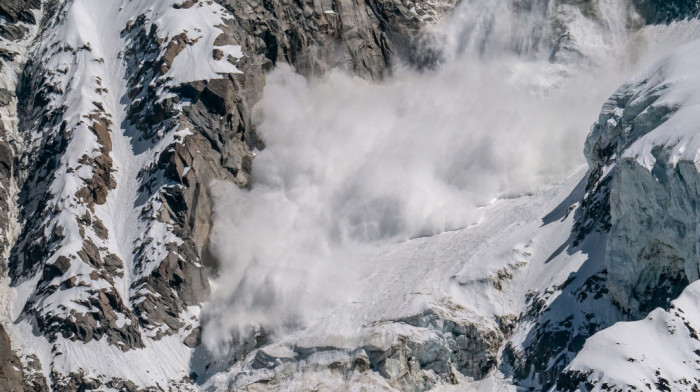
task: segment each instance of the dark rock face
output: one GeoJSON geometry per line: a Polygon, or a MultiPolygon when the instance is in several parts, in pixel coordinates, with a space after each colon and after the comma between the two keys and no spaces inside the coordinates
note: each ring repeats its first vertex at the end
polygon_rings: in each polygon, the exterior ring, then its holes
{"type": "Polygon", "coordinates": [[[35,392],[48,392],[50,391],[45,377],[42,371],[42,365],[35,354],[31,354],[26,357],[26,366],[24,369],[25,390],[35,392]]]}
{"type": "Polygon", "coordinates": [[[697,197],[700,184],[697,167],[691,157],[672,153],[674,146],[683,142],[682,135],[670,142],[654,138],[684,109],[682,100],[669,99],[669,92],[695,81],[673,75],[669,69],[671,59],[642,74],[623,86],[607,100],[586,142],[585,152],[589,165],[589,172],[570,242],[569,251],[581,250],[590,257],[562,288],[554,287],[547,293],[536,293],[520,323],[535,321],[525,340],[509,347],[506,352],[522,387],[541,385],[546,389],[556,386],[560,390],[590,390],[592,378],[578,370],[562,372],[593,334],[619,321],[640,320],[656,308],[668,309],[671,304],[691,282],[700,279],[697,261],[697,197]],[[597,236],[599,241],[590,246],[597,236]],[[546,300],[550,294],[554,301],[546,300]]]}
{"type": "Polygon", "coordinates": [[[578,371],[568,371],[563,373],[557,381],[556,388],[557,391],[567,392],[584,391],[588,391],[594,389],[594,384],[589,381],[588,377],[592,371],[589,374],[578,371]]]}
{"type": "MultiPolygon", "coordinates": [[[[238,66],[245,70],[252,59],[257,67],[267,71],[278,62],[285,62],[294,66],[298,72],[304,75],[318,75],[331,68],[337,67],[346,69],[360,76],[377,79],[390,72],[389,65],[401,59],[410,61],[419,59],[415,38],[426,23],[438,20],[451,9],[453,2],[420,3],[420,13],[414,14],[400,1],[376,1],[358,2],[339,0],[317,2],[284,0],[278,1],[263,1],[255,0],[237,1],[219,0],[235,18],[228,24],[229,30],[221,38],[221,43],[233,43],[241,45],[248,56],[238,66]]],[[[258,71],[250,78],[257,82],[262,80],[258,71]]]]}
{"type": "Polygon", "coordinates": [[[531,292],[528,296],[526,310],[518,316],[516,332],[525,335],[524,340],[517,342],[509,342],[504,351],[504,359],[512,367],[513,375],[519,386],[523,387],[548,389],[560,382],[561,373],[582,348],[586,340],[595,333],[623,318],[622,314],[611,304],[605,284],[607,275],[604,264],[592,256],[579,271],[571,275],[565,282],[547,289],[543,292],[531,292]]]}
{"type": "Polygon", "coordinates": [[[635,2],[642,15],[649,24],[659,24],[668,23],[675,20],[679,20],[691,18],[696,18],[700,13],[700,3],[696,0],[636,0],[635,2]]]}
{"type": "Polygon", "coordinates": [[[599,118],[586,142],[585,152],[590,168],[588,192],[583,201],[581,236],[585,231],[585,222],[603,223],[602,230],[609,231],[606,252],[609,275],[606,285],[614,301],[626,312],[635,317],[640,317],[657,307],[665,307],[693,280],[697,279],[697,269],[692,260],[696,259],[694,242],[697,237],[694,221],[696,215],[695,200],[699,189],[697,171],[693,163],[682,161],[672,163],[668,146],[655,146],[651,153],[655,161],[653,169],[644,167],[633,157],[626,156],[625,152],[635,142],[669,120],[680,108],[661,99],[673,85],[660,79],[661,71],[621,87],[605,104],[599,118]]]}
{"type": "Polygon", "coordinates": [[[11,392],[49,392],[48,386],[45,378],[41,371],[41,365],[35,355],[30,355],[26,357],[24,363],[12,349],[10,340],[3,326],[0,323],[0,390],[11,392]]]}
{"type": "MultiPolygon", "coordinates": [[[[146,28],[145,19],[138,19],[121,33],[134,42],[134,46],[126,51],[126,57],[133,65],[129,95],[131,99],[143,97],[129,108],[129,121],[139,129],[143,138],[153,138],[159,130],[174,127],[191,129],[193,133],[163,149],[157,159],[157,166],[143,169],[140,176],[144,192],[156,196],[162,204],[156,219],[173,226],[173,232],[184,241],[181,245],[170,244],[170,254],[160,262],[143,259],[152,243],[145,240],[137,249],[137,269],[152,263],[161,265],[134,283],[140,294],[132,298],[140,322],[146,328],[159,331],[156,336],[173,332],[182,326],[176,317],[185,307],[198,304],[208,296],[207,274],[193,262],[203,261],[207,265],[216,264],[204,258],[211,224],[211,201],[208,191],[208,184],[215,179],[232,181],[243,187],[248,186],[253,160],[252,149],[264,147],[252,126],[250,109],[260,96],[264,83],[264,72],[279,62],[288,62],[307,75],[318,74],[332,67],[341,66],[366,77],[379,78],[386,71],[392,57],[386,30],[390,28],[395,37],[417,33],[423,22],[404,8],[387,10],[369,9],[353,3],[334,5],[347,7],[347,18],[353,21],[344,28],[359,36],[345,37],[339,19],[334,10],[314,10],[312,3],[302,5],[295,3],[221,2],[235,17],[222,26],[223,33],[214,42],[213,57],[216,58],[217,46],[240,44],[245,56],[240,59],[218,59],[234,63],[241,73],[228,74],[220,79],[189,82],[170,88],[176,97],[158,101],[156,94],[159,77],[169,70],[176,56],[191,42],[186,35],[181,34],[158,46],[157,32],[146,28]],[[160,185],[157,179],[160,172],[169,183],[177,185],[160,185]],[[177,103],[184,101],[190,103],[182,109],[176,109],[177,103]],[[327,21],[337,19],[338,24],[331,26],[327,21]]],[[[443,9],[435,10],[436,17],[450,8],[446,4],[443,9]]],[[[197,2],[191,2],[178,6],[188,8],[197,2]]]]}
{"type": "MultiPolygon", "coordinates": [[[[74,340],[89,341],[107,336],[108,341],[126,350],[143,346],[135,317],[125,304],[114,284],[116,277],[123,273],[123,264],[119,257],[109,252],[104,244],[109,232],[95,212],[95,206],[105,204],[108,192],[116,187],[110,155],[112,144],[110,135],[113,125],[101,102],[92,102],[92,107],[78,122],[70,124],[64,117],[68,108],[59,98],[57,102],[55,96],[70,88],[65,81],[66,76],[72,78],[77,70],[69,69],[62,72],[44,68],[43,61],[31,61],[26,65],[20,97],[20,132],[24,135],[26,150],[16,160],[21,188],[19,199],[21,206],[20,221],[25,223],[10,259],[10,273],[16,285],[36,273],[42,273],[36,289],[24,307],[24,316],[34,316],[43,332],[53,340],[58,334],[74,340]],[[77,161],[77,166],[67,167],[60,162],[76,135],[91,134],[99,147],[85,152],[77,161]],[[84,178],[79,177],[80,185],[75,193],[58,200],[50,188],[83,167],[90,167],[91,175],[84,178]],[[53,310],[53,298],[66,289],[84,293],[73,298],[72,304],[92,310],[87,312],[67,311],[68,317],[53,310]],[[78,252],[66,252],[65,248],[75,233],[79,235],[83,245],[78,252]],[[71,267],[89,271],[77,276],[68,273],[71,267]],[[58,217],[70,215],[70,220],[63,221],[64,227],[57,224],[58,217]],[[101,288],[82,290],[93,285],[101,288]]],[[[47,58],[56,53],[71,54],[75,59],[91,52],[89,44],[76,49],[67,45],[47,48],[40,55],[47,58]]]]}
{"type": "MultiPolygon", "coordinates": [[[[264,72],[278,62],[289,62],[306,74],[318,74],[331,67],[342,66],[364,76],[379,78],[385,71],[389,63],[388,42],[379,25],[389,28],[388,22],[380,22],[376,15],[362,6],[348,3],[348,17],[354,22],[345,29],[360,32],[352,44],[329,24],[327,19],[336,19],[333,9],[311,11],[312,3],[302,5],[294,3],[221,2],[235,17],[222,26],[223,33],[214,41],[213,58],[219,53],[219,61],[232,61],[241,72],[227,75],[220,79],[189,82],[170,88],[176,97],[158,101],[159,77],[168,72],[178,54],[193,43],[186,34],[180,34],[158,45],[157,31],[148,28],[145,17],[139,17],[121,33],[133,43],[124,56],[131,64],[129,97],[136,102],[129,107],[129,122],[139,129],[142,138],[155,140],[157,132],[174,127],[187,128],[195,132],[161,150],[155,167],[144,168],[140,175],[143,191],[149,198],[155,197],[163,204],[159,211],[144,209],[144,215],[155,214],[157,221],[173,225],[172,230],[184,243],[169,245],[170,253],[161,261],[146,259],[153,241],[144,241],[136,248],[136,269],[144,269],[150,264],[161,265],[133,284],[140,294],[132,298],[140,323],[160,336],[171,333],[182,326],[177,316],[186,306],[195,305],[208,296],[208,284],[204,269],[195,266],[207,252],[206,246],[211,225],[211,202],[207,187],[212,180],[228,180],[247,187],[252,167],[252,149],[264,147],[250,121],[250,109],[261,93],[264,82],[264,72]],[[224,58],[217,46],[240,44],[245,55],[242,59],[224,58]],[[351,45],[343,48],[345,58],[336,58],[339,45],[351,45]],[[182,100],[190,103],[181,109],[175,107],[182,100]],[[165,185],[158,179],[159,173],[171,184],[165,185]]],[[[403,19],[394,18],[394,23],[411,26],[400,31],[417,33],[422,23],[402,7],[403,19]]],[[[180,4],[179,8],[189,8],[197,2],[180,4]]]]}
{"type": "Polygon", "coordinates": [[[39,9],[41,2],[40,0],[7,0],[0,4],[0,15],[7,19],[10,23],[14,24],[18,22],[23,22],[29,24],[36,24],[36,20],[33,13],[30,11],[39,9]]]}
{"type": "Polygon", "coordinates": [[[24,375],[22,371],[22,365],[19,359],[13,351],[11,345],[10,340],[5,331],[4,327],[0,324],[0,385],[5,389],[3,390],[21,392],[25,390],[24,379],[24,375]]]}
{"type": "MultiPolygon", "coordinates": [[[[518,325],[531,325],[524,341],[509,345],[505,352],[520,386],[529,387],[542,386],[545,390],[555,386],[562,390],[575,390],[586,383],[586,375],[562,372],[582,348],[585,341],[595,333],[619,321],[638,319],[657,307],[666,307],[689,283],[684,261],[692,257],[680,250],[695,248],[687,242],[693,237],[672,229],[685,217],[694,217],[694,210],[684,200],[692,200],[697,190],[695,169],[681,163],[677,170],[686,181],[681,184],[660,179],[623,154],[635,140],[648,133],[672,116],[677,108],[655,104],[669,86],[655,85],[651,77],[647,82],[651,84],[640,91],[630,85],[624,86],[608,99],[586,143],[585,152],[589,165],[588,177],[582,184],[582,195],[576,211],[574,227],[566,251],[571,252],[582,251],[590,256],[580,269],[559,286],[531,295],[527,311],[520,315],[518,325]],[[663,214],[659,213],[659,205],[667,206],[663,214]]],[[[663,178],[672,179],[675,175],[671,174],[663,178]]]]}
{"type": "MultiPolygon", "coordinates": [[[[8,267],[7,256],[14,241],[15,209],[15,194],[17,170],[15,164],[15,157],[19,148],[18,142],[13,124],[17,109],[16,83],[15,70],[21,68],[22,57],[14,50],[26,46],[37,23],[34,12],[40,8],[41,0],[10,0],[0,3],[0,40],[8,49],[0,49],[0,72],[6,73],[6,78],[0,85],[0,277],[5,276],[8,267]]],[[[41,367],[35,357],[25,358],[25,365],[13,350],[10,339],[2,324],[0,324],[0,389],[11,391],[48,391],[47,383],[40,371],[41,367]]]]}
{"type": "MultiPolygon", "coordinates": [[[[13,180],[13,153],[12,148],[8,142],[7,131],[0,122],[0,137],[2,141],[0,144],[0,184],[2,184],[2,190],[0,190],[0,226],[2,227],[4,235],[0,236],[0,250],[2,253],[6,252],[11,240],[7,234],[11,220],[10,217],[10,206],[12,195],[10,191],[13,180]]],[[[0,274],[4,274],[7,266],[7,262],[4,258],[0,260],[0,274]]]]}

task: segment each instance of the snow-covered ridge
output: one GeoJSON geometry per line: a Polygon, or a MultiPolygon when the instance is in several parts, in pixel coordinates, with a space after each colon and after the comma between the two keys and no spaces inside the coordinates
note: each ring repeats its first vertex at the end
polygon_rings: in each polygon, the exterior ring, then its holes
{"type": "Polygon", "coordinates": [[[23,170],[22,215],[23,231],[13,251],[11,275],[19,293],[13,314],[24,337],[36,324],[45,336],[13,342],[21,353],[39,352],[44,373],[56,386],[70,389],[78,370],[84,373],[83,377],[104,383],[113,380],[129,380],[143,386],[187,379],[191,348],[181,343],[197,326],[198,303],[206,297],[208,287],[201,271],[198,286],[190,287],[188,280],[177,289],[159,287],[154,277],[203,270],[196,257],[178,255],[178,248],[185,241],[173,232],[173,222],[162,218],[161,186],[183,187],[167,179],[158,165],[164,151],[175,149],[190,133],[186,120],[178,122],[183,110],[170,104],[170,111],[149,130],[151,134],[140,134],[133,122],[141,120],[129,102],[145,91],[150,102],[172,99],[171,89],[193,81],[222,78],[240,72],[234,64],[242,57],[239,45],[217,45],[228,58],[223,60],[212,57],[212,46],[222,31],[218,26],[231,17],[222,7],[209,2],[180,8],[175,1],[143,2],[73,1],[57,5],[25,72],[43,77],[27,80],[21,124],[25,148],[20,164],[23,170]],[[103,366],[94,360],[115,345],[120,353],[138,349],[136,354],[114,356],[122,365],[103,366]],[[148,362],[167,360],[173,364],[154,373],[148,362]],[[152,54],[150,63],[134,62],[136,52],[152,54]],[[129,80],[133,72],[147,73],[149,79],[129,80]],[[75,340],[85,342],[87,346],[73,349],[75,340]],[[172,263],[180,263],[179,269],[166,273],[172,263]],[[162,343],[162,336],[175,334],[162,343]],[[173,355],[162,355],[164,349],[173,355]]]}
{"type": "Polygon", "coordinates": [[[561,390],[645,389],[654,387],[660,390],[696,390],[700,385],[697,375],[697,366],[700,320],[696,319],[698,298],[696,281],[700,278],[697,252],[698,220],[696,208],[700,191],[700,147],[697,124],[700,120],[700,76],[696,70],[700,56],[700,41],[695,41],[682,47],[621,87],[605,105],[601,117],[588,140],[586,149],[593,171],[602,173],[601,182],[610,177],[604,191],[609,192],[611,226],[606,249],[609,275],[607,283],[611,298],[634,317],[647,315],[640,321],[620,323],[593,336],[569,366],[559,386],[561,390]]]}
{"type": "Polygon", "coordinates": [[[586,154],[597,182],[611,182],[603,191],[610,194],[610,207],[611,235],[607,248],[610,278],[608,286],[614,299],[625,309],[633,313],[648,311],[676,297],[687,284],[700,278],[696,242],[697,215],[695,209],[698,190],[698,160],[700,156],[700,142],[696,128],[700,96],[697,92],[700,87],[700,77],[696,71],[700,43],[696,41],[681,48],[620,88],[605,105],[600,117],[586,143],[586,154]]]}
{"type": "Polygon", "coordinates": [[[698,284],[694,282],[673,302],[667,310],[659,309],[654,310],[643,320],[619,323],[595,335],[587,341],[583,349],[566,369],[558,390],[565,391],[581,390],[590,392],[608,390],[645,390],[676,391],[696,391],[700,386],[700,378],[698,374],[698,359],[700,355],[700,345],[698,307],[700,296],[698,284]]]}

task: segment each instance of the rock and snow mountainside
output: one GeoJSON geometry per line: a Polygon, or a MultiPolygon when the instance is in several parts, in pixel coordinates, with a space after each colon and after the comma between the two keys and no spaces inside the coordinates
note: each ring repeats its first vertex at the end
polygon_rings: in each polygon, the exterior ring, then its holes
{"type": "MultiPolygon", "coordinates": [[[[254,186],[253,157],[266,143],[257,133],[251,109],[262,97],[266,74],[283,62],[308,78],[339,68],[372,81],[390,77],[394,66],[401,64],[427,71],[451,60],[434,42],[444,37],[435,26],[456,7],[450,0],[403,1],[111,0],[2,0],[0,8],[0,305],[0,391],[358,390],[421,391],[435,388],[461,390],[696,390],[700,388],[698,316],[700,266],[696,241],[700,143],[696,137],[700,113],[700,42],[690,43],[627,83],[607,101],[584,146],[589,166],[523,196],[503,197],[480,209],[478,223],[462,229],[382,246],[368,262],[374,268],[360,279],[358,296],[312,324],[300,326],[283,336],[267,335],[263,327],[220,348],[202,345],[202,313],[220,265],[209,246],[214,204],[209,185],[224,180],[244,189],[254,186]]],[[[504,40],[503,49],[563,68],[572,63],[599,63],[596,50],[613,31],[636,32],[647,23],[667,23],[699,13],[694,1],[498,1],[492,3],[525,32],[504,40]]],[[[457,39],[456,53],[488,54],[493,24],[485,23],[468,44],[457,39]]],[[[457,6],[478,11],[490,2],[472,1],[457,6]]]]}
{"type": "Polygon", "coordinates": [[[609,198],[610,224],[606,249],[608,269],[607,289],[611,298],[624,311],[634,316],[646,316],[643,320],[618,324],[590,338],[566,370],[567,386],[562,389],[617,390],[655,388],[662,390],[697,390],[700,386],[700,347],[698,309],[698,283],[700,267],[697,245],[698,216],[696,207],[700,190],[700,142],[697,130],[700,117],[700,76],[696,70],[700,54],[700,42],[696,41],[685,46],[620,88],[604,106],[602,113],[586,143],[586,150],[595,182],[595,192],[605,192],[609,198]]]}
{"type": "MultiPolygon", "coordinates": [[[[2,139],[2,271],[9,276],[3,296],[3,321],[18,357],[3,365],[14,390],[47,390],[169,388],[188,389],[196,376],[190,371],[190,356],[199,342],[199,308],[210,292],[207,269],[216,267],[207,249],[212,207],[208,187],[212,180],[228,180],[242,187],[248,186],[254,148],[263,148],[250,119],[250,109],[262,92],[264,73],[278,62],[293,63],[302,74],[313,74],[338,65],[371,79],[382,76],[399,53],[411,53],[410,39],[424,24],[439,19],[452,5],[448,2],[428,2],[408,7],[402,3],[307,2],[117,1],[70,0],[66,1],[4,1],[0,4],[2,139]]],[[[3,352],[10,358],[3,330],[3,352]]]]}

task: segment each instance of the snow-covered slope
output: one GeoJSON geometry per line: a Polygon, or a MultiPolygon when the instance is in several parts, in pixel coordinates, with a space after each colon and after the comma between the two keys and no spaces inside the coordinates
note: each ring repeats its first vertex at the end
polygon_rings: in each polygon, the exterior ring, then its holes
{"type": "Polygon", "coordinates": [[[698,162],[700,147],[697,139],[700,87],[697,65],[700,58],[700,42],[694,41],[678,50],[626,84],[606,104],[600,119],[588,140],[587,147],[594,170],[602,170],[601,183],[609,176],[611,227],[607,246],[609,278],[607,284],[611,296],[623,309],[636,315],[652,312],[641,321],[616,325],[592,337],[567,370],[567,389],[585,385],[587,389],[599,390],[605,384],[614,389],[653,386],[661,390],[696,390],[699,386],[697,361],[698,337],[696,330],[700,325],[696,319],[698,299],[696,280],[700,279],[697,250],[697,234],[698,162]]]}
{"type": "Polygon", "coordinates": [[[698,357],[700,357],[700,340],[697,330],[700,325],[698,317],[698,304],[700,300],[697,283],[692,283],[666,310],[659,308],[653,311],[643,320],[619,323],[595,335],[587,341],[583,349],[567,368],[557,385],[557,390],[566,391],[582,390],[593,391],[656,390],[663,391],[694,391],[700,388],[700,379],[698,367],[698,357]]]}
{"type": "MultiPolygon", "coordinates": [[[[581,186],[576,186],[583,172],[579,170],[566,181],[546,188],[530,196],[498,200],[483,208],[480,223],[469,228],[404,242],[390,247],[382,254],[354,268],[369,271],[367,277],[363,275],[357,297],[350,302],[337,305],[327,315],[305,329],[252,352],[226,372],[214,376],[205,385],[207,390],[222,390],[228,388],[251,390],[269,390],[317,385],[330,390],[341,390],[349,385],[365,383],[387,390],[429,389],[440,384],[462,383],[496,377],[503,347],[514,331],[525,298],[555,286],[561,290],[573,272],[580,271],[590,256],[583,252],[557,252],[557,248],[566,243],[575,218],[566,202],[570,193],[580,197],[581,186]]],[[[522,342],[525,332],[517,332],[512,341],[522,342]]],[[[580,281],[586,280],[588,271],[582,270],[580,281]]],[[[547,302],[554,293],[550,292],[542,300],[547,302]]]]}

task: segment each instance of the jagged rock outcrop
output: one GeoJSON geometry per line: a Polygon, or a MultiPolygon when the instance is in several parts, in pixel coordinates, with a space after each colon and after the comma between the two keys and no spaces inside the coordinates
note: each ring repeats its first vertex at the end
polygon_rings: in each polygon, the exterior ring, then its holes
{"type": "Polygon", "coordinates": [[[13,350],[10,339],[4,327],[0,324],[0,387],[3,391],[14,392],[48,392],[49,390],[44,376],[41,372],[41,366],[36,356],[32,355],[27,356],[23,361],[17,353],[13,350]]]}
{"type": "MultiPolygon", "coordinates": [[[[505,353],[522,387],[556,387],[560,390],[607,390],[600,373],[590,374],[580,366],[568,367],[591,338],[595,342],[598,333],[618,322],[643,318],[657,307],[666,308],[698,277],[697,233],[697,204],[699,172],[696,163],[698,147],[695,134],[692,108],[696,103],[697,76],[692,65],[697,57],[698,43],[689,44],[624,85],[607,100],[586,142],[584,153],[589,163],[589,174],[581,184],[582,200],[576,204],[575,223],[567,248],[570,253],[581,251],[589,255],[587,261],[561,285],[533,295],[525,313],[520,316],[519,326],[533,322],[525,339],[510,343],[505,353]]],[[[606,372],[602,365],[597,371],[606,372]]]]}
{"type": "MultiPolygon", "coordinates": [[[[319,75],[332,68],[342,68],[364,77],[377,79],[390,72],[390,65],[397,60],[417,60],[418,54],[414,47],[417,35],[425,25],[439,20],[455,5],[452,0],[444,0],[408,2],[400,1],[377,1],[357,2],[342,0],[312,1],[236,1],[220,0],[222,4],[230,11],[234,18],[228,24],[227,36],[221,39],[242,45],[243,51],[250,54],[243,64],[253,62],[264,70],[268,70],[278,62],[285,62],[292,65],[300,73],[306,75],[319,75]]],[[[261,80],[254,76],[252,80],[261,80]]]]}
{"type": "MultiPolygon", "coordinates": [[[[26,308],[40,320],[39,326],[52,335],[61,328],[63,336],[88,341],[106,334],[126,349],[142,347],[136,320],[156,338],[176,332],[184,324],[177,319],[187,306],[197,305],[208,296],[208,281],[202,265],[214,263],[206,258],[206,245],[210,226],[211,204],[207,188],[211,180],[229,180],[246,187],[250,174],[253,148],[263,148],[250,122],[250,108],[262,90],[265,71],[280,60],[294,64],[303,73],[314,74],[339,65],[366,77],[381,77],[401,44],[418,31],[427,20],[436,19],[449,9],[450,3],[427,4],[421,13],[414,13],[401,4],[361,5],[350,2],[315,6],[292,3],[268,4],[232,2],[223,4],[231,12],[216,29],[221,29],[211,46],[212,62],[226,62],[230,71],[210,79],[173,81],[178,55],[200,41],[187,30],[172,36],[165,35],[153,21],[153,11],[136,12],[120,30],[120,39],[127,44],[116,60],[105,59],[104,46],[116,38],[95,33],[94,38],[72,37],[70,42],[40,46],[24,70],[21,123],[27,149],[19,161],[23,190],[21,195],[23,231],[13,252],[12,275],[18,283],[42,270],[38,288],[26,308]],[[126,132],[140,143],[134,150],[153,151],[153,159],[137,171],[140,198],[144,199],[139,217],[144,234],[132,250],[110,247],[116,226],[102,208],[118,185],[121,170],[112,162],[114,132],[126,132]],[[58,288],[83,292],[81,305],[98,313],[69,312],[76,321],[74,329],[66,326],[58,312],[34,305],[44,303],[49,307],[60,299],[52,299],[58,288]],[[108,69],[118,59],[126,63],[128,115],[123,121],[108,100],[117,92],[108,69]],[[94,73],[94,98],[77,97],[79,80],[94,73]],[[116,289],[115,278],[124,278],[125,271],[131,278],[129,299],[116,289]],[[107,320],[124,320],[131,331],[115,334],[107,320]],[[72,95],[86,103],[78,112],[69,103],[72,95]],[[101,280],[107,289],[82,290],[101,280]],[[171,239],[155,234],[167,226],[171,239]],[[75,240],[83,243],[81,252],[71,250],[75,240]],[[74,158],[64,161],[77,148],[86,149],[74,158]],[[240,54],[223,54],[232,47],[239,48],[240,54]],[[134,303],[134,314],[124,305],[126,300],[134,303]],[[124,120],[136,133],[122,130],[124,120]],[[81,280],[74,268],[86,269],[81,280]],[[80,68],[85,61],[90,63],[90,72],[80,68]],[[94,140],[95,147],[85,145],[84,140],[94,140]]],[[[56,12],[57,17],[48,22],[47,31],[61,31],[73,16],[75,3],[66,1],[56,12]]],[[[203,3],[174,4],[172,13],[203,8],[203,3]]]]}
{"type": "Polygon", "coordinates": [[[696,163],[699,147],[696,130],[699,81],[695,64],[700,55],[700,44],[693,41],[620,88],[604,106],[600,117],[586,143],[586,152],[591,168],[591,183],[598,182],[590,196],[608,200],[610,226],[606,251],[609,274],[606,284],[611,299],[632,318],[646,317],[639,321],[617,324],[591,337],[584,348],[564,371],[557,382],[556,389],[562,391],[635,390],[639,389],[674,390],[696,390],[700,384],[697,375],[698,322],[693,316],[697,298],[697,281],[700,277],[696,244],[698,239],[696,210],[700,172],[696,163]],[[600,350],[612,351],[606,355],[592,354],[600,350]]]}
{"type": "Polygon", "coordinates": [[[635,0],[636,5],[647,22],[655,24],[660,23],[668,23],[675,20],[690,18],[694,18],[700,15],[700,4],[695,0],[635,0]]]}
{"type": "Polygon", "coordinates": [[[642,315],[659,306],[665,306],[691,282],[699,278],[695,243],[698,239],[696,204],[699,176],[695,161],[694,138],[687,128],[685,107],[693,104],[691,75],[679,74],[693,57],[691,47],[686,47],[670,61],[666,61],[627,84],[617,91],[604,106],[600,117],[587,140],[585,150],[591,169],[589,184],[594,182],[593,191],[587,195],[587,199],[602,199],[609,203],[610,225],[607,246],[608,289],[612,298],[626,311],[634,315],[642,315]]]}
{"type": "Polygon", "coordinates": [[[551,388],[563,391],[635,390],[655,387],[659,390],[692,390],[696,385],[695,370],[670,364],[690,363],[697,338],[694,319],[678,309],[691,307],[688,301],[694,301],[695,284],[688,285],[698,279],[697,224],[698,168],[696,164],[699,146],[695,129],[698,79],[694,64],[698,56],[699,43],[695,42],[683,47],[621,87],[606,103],[586,142],[585,152],[589,165],[589,174],[581,185],[584,195],[576,210],[576,222],[568,246],[570,252],[582,251],[589,254],[587,261],[561,285],[534,297],[518,324],[527,326],[528,321],[535,321],[526,339],[516,342],[506,350],[521,386],[551,388]],[[671,303],[685,290],[678,302],[671,303]],[[619,321],[645,319],[630,323],[619,321]],[[556,301],[546,300],[550,294],[556,301]],[[662,331],[668,327],[668,336],[662,331]]]}

